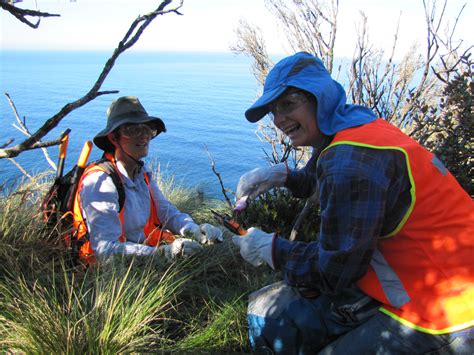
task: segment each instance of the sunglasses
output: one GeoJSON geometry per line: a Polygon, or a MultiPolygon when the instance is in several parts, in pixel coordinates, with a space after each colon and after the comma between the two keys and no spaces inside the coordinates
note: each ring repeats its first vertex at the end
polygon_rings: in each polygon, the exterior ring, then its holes
{"type": "Polygon", "coordinates": [[[270,108],[269,114],[272,119],[277,115],[275,114],[287,115],[291,113],[295,110],[301,105],[309,100],[311,94],[301,91],[297,91],[299,92],[294,92],[287,94],[273,103],[269,105],[269,110],[270,108]]]}
{"type": "Polygon", "coordinates": [[[141,123],[139,124],[129,124],[120,126],[119,131],[119,133],[123,136],[127,138],[136,138],[142,136],[148,136],[152,138],[156,137],[159,133],[158,130],[145,123],[141,123]]]}

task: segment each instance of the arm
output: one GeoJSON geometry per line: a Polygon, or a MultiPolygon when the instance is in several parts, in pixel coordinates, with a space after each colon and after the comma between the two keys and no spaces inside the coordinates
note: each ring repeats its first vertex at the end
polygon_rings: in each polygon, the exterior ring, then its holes
{"type": "Polygon", "coordinates": [[[137,255],[149,255],[154,253],[156,249],[148,246],[131,242],[120,243],[119,238],[122,233],[122,228],[119,217],[119,213],[118,192],[111,178],[105,173],[98,171],[86,176],[83,181],[83,187],[80,195],[82,212],[88,228],[92,248],[98,257],[114,254],[137,255]]]}
{"type": "Polygon", "coordinates": [[[222,235],[222,231],[211,224],[205,223],[198,225],[194,221],[189,215],[178,210],[163,194],[159,189],[155,181],[149,180],[159,219],[163,225],[163,227],[169,229],[175,234],[179,234],[184,237],[193,239],[202,244],[212,244],[223,241],[222,235]]]}
{"type": "Polygon", "coordinates": [[[310,197],[314,193],[317,186],[317,182],[316,171],[315,167],[317,158],[313,156],[302,169],[297,170],[288,169],[288,176],[285,185],[292,193],[294,197],[301,198],[306,198],[310,197]]]}
{"type": "Polygon", "coordinates": [[[395,206],[406,185],[398,182],[407,180],[408,176],[395,168],[404,163],[395,151],[377,151],[372,149],[345,145],[329,148],[318,161],[317,174],[320,185],[321,213],[320,240],[308,244],[291,242],[281,238],[276,239],[273,254],[275,267],[282,270],[287,284],[317,288],[326,293],[335,293],[344,288],[349,286],[363,276],[367,270],[379,237],[383,235],[386,225],[392,225],[400,220],[408,206],[399,205],[394,209],[386,206],[395,206]]]}

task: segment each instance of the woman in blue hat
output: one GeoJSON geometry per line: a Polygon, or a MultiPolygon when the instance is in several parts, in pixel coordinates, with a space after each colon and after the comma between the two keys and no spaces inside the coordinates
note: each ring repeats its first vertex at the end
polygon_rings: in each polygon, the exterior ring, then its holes
{"type": "Polygon", "coordinates": [[[366,107],[347,104],[344,90],[340,84],[332,79],[319,58],[302,51],[282,60],[267,75],[263,95],[244,113],[250,122],[256,122],[268,113],[278,129],[288,136],[293,146],[309,146],[313,148],[313,156],[304,169],[291,171],[284,163],[252,170],[242,176],[237,187],[237,205],[241,209],[258,195],[274,187],[287,187],[297,198],[319,195],[321,224],[318,240],[308,243],[287,240],[283,237],[251,227],[246,235],[232,237],[244,259],[256,266],[265,263],[282,273],[284,281],[266,287],[250,295],[248,312],[249,332],[252,347],[257,351],[269,350],[276,353],[312,354],[421,353],[443,351],[472,354],[474,339],[474,272],[472,261],[474,226],[474,210],[472,200],[437,158],[399,130],[374,114],[366,107]]]}
{"type": "MultiPolygon", "coordinates": [[[[86,169],[82,178],[75,201],[75,226],[79,233],[87,233],[86,243],[82,243],[80,257],[88,262],[94,262],[96,258],[104,258],[114,254],[131,255],[152,255],[158,252],[169,258],[173,258],[180,255],[192,255],[202,249],[201,245],[222,241],[222,231],[210,224],[197,225],[189,215],[181,212],[166,199],[151,176],[151,172],[145,168],[142,159],[148,155],[150,140],[166,130],[164,122],[159,118],[148,115],[138,98],[131,96],[117,98],[110,106],[107,113],[107,127],[94,137],[94,143],[104,151],[104,160],[99,164],[93,164],[86,169]]],[[[83,240],[80,234],[79,241],[83,240]]]]}

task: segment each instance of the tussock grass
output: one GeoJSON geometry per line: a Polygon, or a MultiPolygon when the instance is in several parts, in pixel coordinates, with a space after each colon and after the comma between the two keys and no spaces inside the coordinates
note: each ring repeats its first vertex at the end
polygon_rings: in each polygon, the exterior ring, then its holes
{"type": "Polygon", "coordinates": [[[247,341],[247,330],[242,321],[242,316],[246,315],[247,303],[245,297],[238,297],[237,299],[221,304],[212,301],[206,304],[201,311],[206,315],[201,318],[207,318],[207,322],[189,325],[192,331],[174,347],[174,350],[185,351],[193,351],[197,350],[210,351],[234,351],[247,341]]]}
{"type": "MultiPolygon", "coordinates": [[[[44,228],[39,213],[40,200],[49,185],[36,181],[34,185],[20,187],[0,199],[0,352],[49,353],[64,353],[197,352],[249,352],[246,318],[247,294],[275,280],[276,276],[268,267],[255,268],[244,262],[231,242],[230,232],[224,232],[224,243],[208,246],[199,255],[170,262],[159,257],[147,258],[113,257],[108,262],[86,270],[71,266],[58,236],[44,228]]],[[[182,188],[173,180],[162,179],[160,183],[167,197],[181,209],[192,215],[199,223],[207,222],[214,223],[208,208],[227,209],[222,202],[203,199],[196,191],[182,188]]]]}
{"type": "Polygon", "coordinates": [[[206,197],[202,191],[198,188],[183,188],[182,184],[177,180],[175,176],[162,171],[159,163],[154,163],[153,178],[157,183],[160,189],[167,198],[181,211],[190,214],[197,223],[202,223],[207,222],[213,223],[213,217],[210,209],[224,210],[228,208],[223,201],[206,197]]]}
{"type": "Polygon", "coordinates": [[[144,269],[136,270],[133,259],[126,268],[101,267],[88,270],[81,280],[63,266],[62,280],[53,279],[48,282],[29,282],[21,276],[9,283],[0,283],[0,292],[4,295],[1,302],[3,330],[0,342],[2,346],[28,353],[117,353],[143,351],[152,343],[156,343],[163,335],[164,316],[170,307],[173,296],[184,283],[185,277],[177,277],[169,269],[160,276],[153,272],[150,261],[144,269]]]}

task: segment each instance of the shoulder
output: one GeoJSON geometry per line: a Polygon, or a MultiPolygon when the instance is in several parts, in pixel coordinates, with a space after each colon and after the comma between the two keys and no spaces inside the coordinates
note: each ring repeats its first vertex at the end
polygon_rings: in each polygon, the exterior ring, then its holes
{"type": "Polygon", "coordinates": [[[386,149],[377,149],[352,145],[346,144],[341,144],[330,147],[322,153],[318,161],[317,169],[319,176],[330,175],[366,177],[370,179],[386,177],[384,178],[390,178],[395,172],[399,171],[398,167],[405,164],[405,157],[399,151],[386,149]]]}
{"type": "Polygon", "coordinates": [[[104,192],[116,191],[116,188],[112,178],[109,173],[99,169],[93,169],[85,172],[82,179],[82,190],[95,190],[99,191],[104,192]]]}

